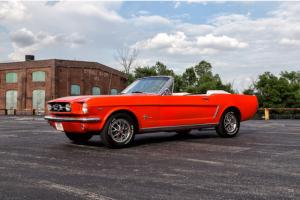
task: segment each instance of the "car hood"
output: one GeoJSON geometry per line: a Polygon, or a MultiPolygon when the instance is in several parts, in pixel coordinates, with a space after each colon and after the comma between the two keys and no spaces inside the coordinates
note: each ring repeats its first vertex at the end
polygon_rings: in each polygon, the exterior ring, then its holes
{"type": "Polygon", "coordinates": [[[130,94],[112,95],[95,95],[77,96],[69,96],[56,99],[49,101],[49,103],[56,102],[86,102],[92,99],[99,99],[116,98],[121,98],[125,96],[156,96],[155,94],[151,94],[135,93],[130,93],[130,94]]]}

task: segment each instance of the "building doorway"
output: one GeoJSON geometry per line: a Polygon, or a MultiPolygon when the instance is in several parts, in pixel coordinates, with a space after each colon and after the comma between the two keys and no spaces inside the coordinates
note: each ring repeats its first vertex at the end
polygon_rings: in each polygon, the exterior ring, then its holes
{"type": "Polygon", "coordinates": [[[44,113],[45,111],[45,90],[33,90],[32,99],[32,105],[34,106],[32,106],[38,114],[40,113],[44,113]]]}
{"type": "Polygon", "coordinates": [[[17,91],[15,90],[10,90],[6,92],[6,104],[7,114],[9,115],[14,114],[14,110],[17,109],[17,91]]]}

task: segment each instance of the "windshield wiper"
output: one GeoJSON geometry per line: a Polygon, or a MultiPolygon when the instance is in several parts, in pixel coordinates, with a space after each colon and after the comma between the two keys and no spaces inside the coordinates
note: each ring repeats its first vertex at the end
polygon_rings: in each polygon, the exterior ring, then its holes
{"type": "Polygon", "coordinates": [[[140,91],[132,91],[134,92],[130,92],[133,93],[144,93],[140,91]]]}

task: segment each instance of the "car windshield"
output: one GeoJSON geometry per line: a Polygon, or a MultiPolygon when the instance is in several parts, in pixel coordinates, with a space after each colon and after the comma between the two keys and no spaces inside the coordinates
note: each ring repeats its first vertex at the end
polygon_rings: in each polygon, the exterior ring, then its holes
{"type": "Polygon", "coordinates": [[[137,80],[131,84],[125,89],[121,92],[122,94],[135,93],[152,93],[157,94],[161,91],[164,86],[168,81],[171,78],[167,77],[145,77],[147,78],[142,78],[137,80]]]}

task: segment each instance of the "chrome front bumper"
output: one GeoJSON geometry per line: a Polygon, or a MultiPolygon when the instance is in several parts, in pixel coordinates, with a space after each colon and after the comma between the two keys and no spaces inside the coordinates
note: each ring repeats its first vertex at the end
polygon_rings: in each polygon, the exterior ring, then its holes
{"type": "Polygon", "coordinates": [[[81,118],[65,117],[57,117],[49,116],[45,116],[44,119],[49,121],[60,122],[74,122],[91,123],[99,122],[102,120],[99,118],[81,118]]]}

